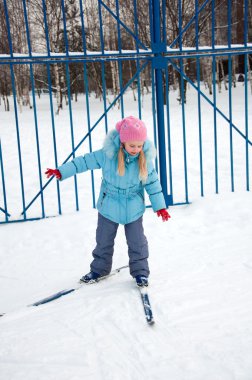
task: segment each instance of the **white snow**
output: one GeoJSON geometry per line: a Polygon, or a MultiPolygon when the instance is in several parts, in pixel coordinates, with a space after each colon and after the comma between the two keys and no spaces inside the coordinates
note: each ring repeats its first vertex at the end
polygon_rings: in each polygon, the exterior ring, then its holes
{"type": "MultiPolygon", "coordinates": [[[[186,106],[188,155],[189,193],[191,204],[169,208],[171,219],[165,224],[148,208],[145,214],[144,225],[150,248],[150,267],[151,271],[149,292],[156,324],[152,326],[147,325],[138,291],[126,268],[114,277],[86,287],[48,304],[37,307],[25,307],[31,303],[58,291],[73,286],[82,274],[88,271],[95,240],[97,212],[91,205],[90,175],[86,173],[79,176],[81,212],[74,212],[72,180],[61,184],[63,208],[63,216],[35,221],[0,226],[0,313],[7,313],[0,320],[0,378],[6,380],[80,380],[84,378],[92,380],[251,380],[252,372],[252,212],[252,195],[246,191],[245,170],[245,143],[234,131],[235,155],[235,193],[230,192],[229,129],[226,122],[218,117],[220,160],[220,195],[214,195],[213,111],[206,102],[202,101],[202,119],[203,123],[205,198],[199,196],[199,183],[197,115],[197,97],[191,88],[186,106]]],[[[13,113],[7,114],[1,109],[1,136],[8,194],[10,198],[10,212],[21,210],[19,193],[17,163],[14,149],[15,143],[13,113]]],[[[34,141],[32,135],[33,126],[32,111],[24,109],[19,116],[23,154],[27,201],[38,192],[36,157],[32,147],[34,141]]],[[[183,201],[183,164],[181,144],[181,109],[176,100],[176,94],[171,94],[171,111],[175,201],[183,201]]],[[[38,103],[42,161],[43,170],[54,165],[50,136],[50,116],[45,95],[38,103]]],[[[69,125],[66,107],[56,120],[60,164],[72,148],[67,133],[69,125]]],[[[239,84],[234,93],[234,109],[233,122],[244,132],[243,85],[239,84]]],[[[124,229],[120,226],[115,245],[114,268],[128,263],[124,229]]],[[[85,133],[83,114],[85,110],[83,105],[73,103],[77,143],[85,133]]],[[[47,214],[57,214],[55,187],[51,184],[45,192],[47,214]]],[[[103,104],[91,97],[93,123],[99,117],[103,104]]],[[[152,122],[150,98],[145,96],[143,103],[143,117],[152,122]]],[[[218,105],[228,115],[227,91],[218,95],[218,105]]],[[[137,111],[129,93],[126,98],[127,114],[137,111]]],[[[103,136],[94,132],[93,149],[99,149],[103,136]]],[[[109,116],[112,128],[121,111],[114,108],[109,116]]],[[[39,214],[41,208],[36,204],[29,215],[34,216],[39,214]]],[[[96,171],[94,180],[99,183],[100,173],[96,171]]]]}

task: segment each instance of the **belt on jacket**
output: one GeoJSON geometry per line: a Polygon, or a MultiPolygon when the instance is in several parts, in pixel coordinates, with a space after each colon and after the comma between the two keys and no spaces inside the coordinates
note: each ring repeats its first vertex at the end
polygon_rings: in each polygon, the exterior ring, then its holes
{"type": "Polygon", "coordinates": [[[117,194],[125,196],[131,196],[142,191],[142,187],[141,185],[137,185],[124,189],[118,188],[110,183],[103,179],[102,183],[103,191],[107,193],[108,194],[115,195],[117,194]]]}

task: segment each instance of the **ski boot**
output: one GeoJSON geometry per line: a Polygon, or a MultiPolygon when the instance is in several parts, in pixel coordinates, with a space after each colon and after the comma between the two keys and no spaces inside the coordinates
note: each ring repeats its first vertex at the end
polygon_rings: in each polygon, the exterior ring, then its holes
{"type": "Polygon", "coordinates": [[[143,275],[137,275],[135,278],[137,285],[141,287],[146,286],[148,286],[148,277],[147,277],[143,275]]]}
{"type": "Polygon", "coordinates": [[[97,282],[97,280],[101,277],[100,274],[96,273],[92,271],[90,271],[90,272],[82,277],[81,276],[80,282],[88,283],[92,283],[97,282]]]}

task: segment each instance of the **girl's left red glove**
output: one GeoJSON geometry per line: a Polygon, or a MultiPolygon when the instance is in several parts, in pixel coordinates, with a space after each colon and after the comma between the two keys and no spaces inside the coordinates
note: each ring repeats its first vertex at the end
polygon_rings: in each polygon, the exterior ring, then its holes
{"type": "Polygon", "coordinates": [[[161,216],[163,221],[168,221],[169,217],[170,219],[171,217],[166,209],[162,209],[157,211],[157,215],[158,217],[161,216]]]}
{"type": "Polygon", "coordinates": [[[59,181],[61,178],[61,174],[59,170],[57,169],[53,169],[47,168],[46,172],[45,173],[48,179],[49,178],[52,176],[55,176],[59,181]]]}

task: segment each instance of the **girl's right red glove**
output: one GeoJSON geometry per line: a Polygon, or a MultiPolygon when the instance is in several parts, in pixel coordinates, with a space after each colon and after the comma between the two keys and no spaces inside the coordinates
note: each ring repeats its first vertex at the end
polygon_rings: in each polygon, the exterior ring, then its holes
{"type": "Polygon", "coordinates": [[[169,217],[170,219],[171,217],[166,209],[161,209],[157,211],[157,215],[158,217],[161,216],[163,221],[168,221],[169,217]]]}
{"type": "Polygon", "coordinates": [[[57,169],[53,169],[47,168],[46,172],[45,173],[48,179],[49,178],[52,176],[55,176],[59,181],[61,178],[61,174],[59,170],[57,169]]]}

